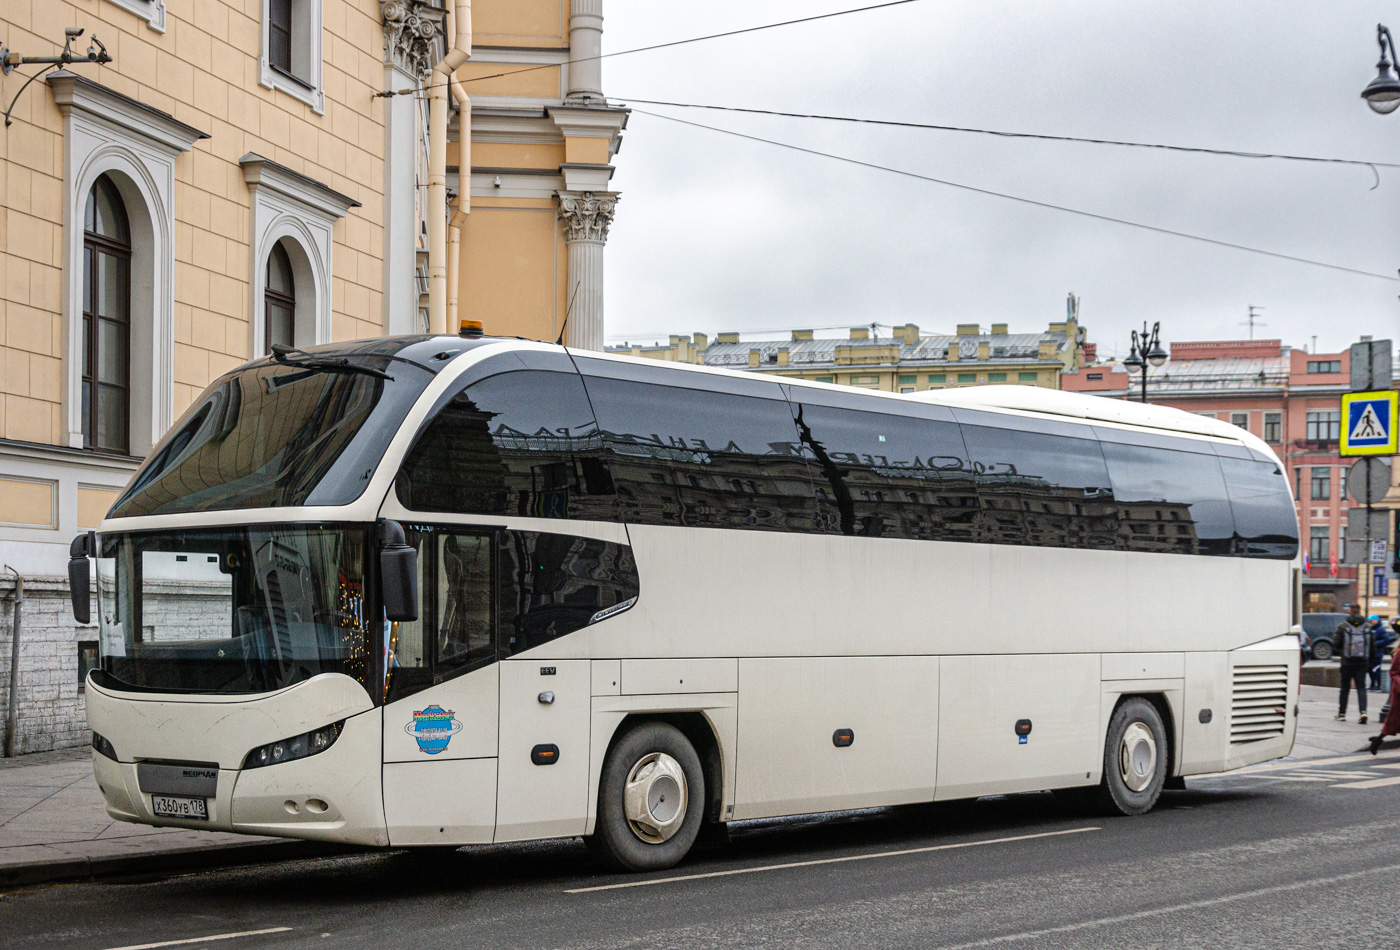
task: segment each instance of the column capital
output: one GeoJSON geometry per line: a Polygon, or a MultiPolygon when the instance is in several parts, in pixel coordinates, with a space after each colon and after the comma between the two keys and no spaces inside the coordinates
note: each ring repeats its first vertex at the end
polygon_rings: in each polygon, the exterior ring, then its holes
{"type": "Polygon", "coordinates": [[[424,79],[433,66],[445,53],[446,44],[445,29],[446,10],[418,0],[381,0],[380,7],[383,21],[385,62],[420,80],[424,79]]]}
{"type": "Polygon", "coordinates": [[[585,241],[605,243],[620,195],[614,192],[575,192],[561,191],[556,193],[559,203],[558,217],[566,223],[566,242],[585,241]]]}

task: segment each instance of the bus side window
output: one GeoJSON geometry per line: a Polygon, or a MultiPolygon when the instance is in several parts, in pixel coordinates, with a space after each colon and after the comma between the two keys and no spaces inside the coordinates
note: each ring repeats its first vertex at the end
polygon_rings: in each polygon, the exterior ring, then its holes
{"type": "Polygon", "coordinates": [[[576,373],[518,369],[477,380],[442,404],[406,456],[396,484],[400,501],[411,510],[602,520],[616,520],[613,482],[601,452],[598,434],[582,382],[576,373]]]}
{"type": "Polygon", "coordinates": [[[391,626],[385,689],[386,701],[398,700],[495,660],[495,620],[493,605],[492,535],[431,528],[410,529],[408,541],[418,548],[420,617],[417,621],[396,623],[391,626]]]}
{"type": "Polygon", "coordinates": [[[498,555],[500,654],[505,658],[589,626],[601,612],[633,602],[639,593],[638,577],[630,546],[595,539],[524,531],[501,531],[498,555]]]}

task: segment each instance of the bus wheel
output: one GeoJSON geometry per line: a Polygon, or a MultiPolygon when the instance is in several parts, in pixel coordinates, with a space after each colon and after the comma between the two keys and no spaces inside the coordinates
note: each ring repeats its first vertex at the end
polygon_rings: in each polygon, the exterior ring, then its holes
{"type": "Polygon", "coordinates": [[[703,772],[698,754],[679,729],[664,723],[648,722],[629,730],[613,747],[604,765],[600,784],[596,830],[588,843],[593,853],[612,865],[634,871],[666,869],[681,861],[694,843],[701,824],[706,798],[703,772]]]}
{"type": "Polygon", "coordinates": [[[1100,785],[1090,792],[1094,804],[1107,814],[1139,815],[1149,811],[1155,804],[1165,783],[1168,753],[1164,726],[1157,708],[1146,700],[1132,697],[1119,705],[1110,720],[1105,749],[1103,778],[1100,785]]]}

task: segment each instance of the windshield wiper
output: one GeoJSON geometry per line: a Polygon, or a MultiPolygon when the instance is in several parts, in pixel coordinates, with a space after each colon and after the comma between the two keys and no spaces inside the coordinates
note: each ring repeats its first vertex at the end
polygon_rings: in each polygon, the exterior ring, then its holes
{"type": "Polygon", "coordinates": [[[324,371],[362,374],[394,382],[394,377],[383,370],[350,362],[347,357],[326,358],[314,356],[295,347],[275,342],[271,347],[272,358],[281,365],[324,371]]]}

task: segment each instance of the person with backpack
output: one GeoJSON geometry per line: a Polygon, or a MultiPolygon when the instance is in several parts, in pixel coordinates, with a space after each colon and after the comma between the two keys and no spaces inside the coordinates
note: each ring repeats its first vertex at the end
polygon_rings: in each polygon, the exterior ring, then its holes
{"type": "Polygon", "coordinates": [[[1345,722],[1349,695],[1354,683],[1357,692],[1361,724],[1367,723],[1367,687],[1366,679],[1374,637],[1369,622],[1361,616],[1358,609],[1353,605],[1351,614],[1337,626],[1332,639],[1336,655],[1340,658],[1341,681],[1339,711],[1334,719],[1345,722]]]}

